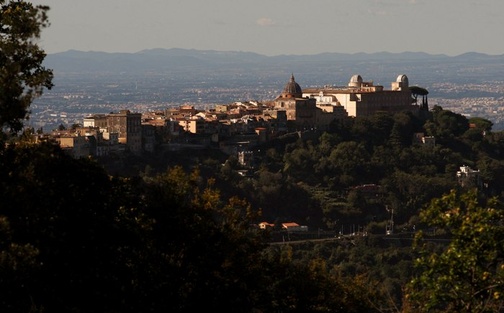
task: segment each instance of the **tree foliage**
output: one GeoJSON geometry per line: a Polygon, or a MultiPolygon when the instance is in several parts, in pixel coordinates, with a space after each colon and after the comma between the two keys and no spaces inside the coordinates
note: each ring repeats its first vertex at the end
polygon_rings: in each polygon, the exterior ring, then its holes
{"type": "MultiPolygon", "coordinates": [[[[192,312],[204,307],[209,311],[240,312],[377,312],[422,311],[493,312],[502,310],[504,263],[504,233],[502,204],[488,195],[503,195],[504,135],[491,132],[492,123],[483,119],[465,117],[437,106],[421,118],[410,113],[391,114],[382,112],[371,116],[334,121],[328,131],[306,139],[296,134],[283,136],[265,144],[261,149],[265,154],[260,168],[246,177],[236,174],[241,165],[231,156],[222,168],[213,159],[190,170],[190,161],[157,173],[147,167],[143,175],[127,177],[111,176],[93,160],[73,159],[51,144],[34,145],[27,143],[0,147],[0,310],[8,312],[144,312],[149,311],[192,312]],[[426,227],[434,227],[449,240],[446,244],[433,244],[426,233],[419,232],[415,240],[418,254],[413,280],[408,284],[413,257],[409,245],[396,247],[379,236],[347,239],[300,247],[267,245],[271,235],[252,226],[264,218],[272,222],[297,221],[316,229],[325,225],[334,230],[346,222],[366,225],[378,235],[389,218],[387,208],[392,208],[397,222],[421,224],[426,227]],[[484,188],[482,193],[447,191],[457,187],[455,172],[463,164],[479,167],[484,188]],[[414,140],[419,132],[436,137],[436,146],[423,145],[414,140]],[[407,299],[402,307],[402,289],[406,285],[407,299]],[[419,210],[433,197],[426,210],[419,210]]],[[[47,6],[35,6],[27,2],[0,0],[0,126],[14,134],[22,129],[33,99],[52,86],[52,72],[41,65],[46,54],[36,45],[41,30],[48,25],[47,6]]],[[[427,90],[412,86],[413,97],[428,95],[427,90]]],[[[25,138],[36,132],[25,129],[25,138]]]]}
{"type": "Polygon", "coordinates": [[[476,189],[462,193],[453,190],[452,192],[432,201],[426,210],[422,211],[421,217],[427,224],[444,230],[449,242],[439,250],[432,250],[432,246],[422,232],[418,233],[416,239],[420,255],[416,261],[416,267],[417,273],[408,287],[408,298],[413,312],[499,312],[503,310],[504,306],[503,294],[504,290],[504,214],[502,204],[494,198],[486,200],[478,196],[476,189]]]}
{"type": "Polygon", "coordinates": [[[436,106],[432,109],[433,115],[432,120],[427,122],[425,126],[428,135],[433,136],[441,140],[452,139],[457,136],[461,135],[469,129],[469,122],[467,118],[461,115],[448,110],[445,110],[438,106],[436,106]]]}
{"type": "Polygon", "coordinates": [[[13,132],[21,130],[23,125],[23,121],[28,118],[30,105],[35,98],[43,93],[43,88],[51,88],[53,75],[52,71],[44,67],[42,63],[46,55],[44,51],[38,47],[37,42],[43,28],[48,26],[47,6],[35,6],[28,2],[20,1],[0,0],[0,19],[0,125],[2,129],[6,128],[13,132]]]}
{"type": "Polygon", "coordinates": [[[204,179],[198,169],[188,172],[177,166],[155,177],[129,178],[111,177],[96,163],[87,159],[74,160],[55,145],[12,145],[0,153],[0,232],[0,310],[14,312],[50,312],[59,310],[81,312],[143,312],[148,311],[193,312],[202,307],[227,312],[251,312],[255,310],[266,312],[374,312],[371,303],[372,294],[363,281],[352,285],[353,278],[333,274],[330,267],[319,260],[300,262],[268,248],[268,233],[251,226],[260,217],[249,203],[237,197],[223,198],[211,179],[204,179]]]}

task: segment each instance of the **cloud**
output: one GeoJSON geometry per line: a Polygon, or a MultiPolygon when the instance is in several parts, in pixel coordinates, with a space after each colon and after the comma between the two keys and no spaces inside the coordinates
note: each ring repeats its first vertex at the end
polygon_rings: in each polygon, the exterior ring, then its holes
{"type": "Polygon", "coordinates": [[[406,0],[408,1],[400,0],[373,0],[372,3],[376,5],[385,6],[400,6],[406,4],[404,3],[414,4],[412,5],[420,3],[419,2],[419,0],[406,0]]]}
{"type": "Polygon", "coordinates": [[[379,16],[384,16],[389,15],[391,14],[387,11],[383,9],[368,9],[368,14],[379,16]]]}
{"type": "Polygon", "coordinates": [[[257,26],[258,25],[264,27],[274,26],[276,24],[272,19],[264,17],[260,18],[256,21],[257,26]]]}

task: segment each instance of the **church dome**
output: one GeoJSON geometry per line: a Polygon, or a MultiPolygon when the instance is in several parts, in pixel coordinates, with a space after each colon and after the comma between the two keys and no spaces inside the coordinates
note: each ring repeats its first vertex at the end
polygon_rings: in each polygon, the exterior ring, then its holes
{"type": "Polygon", "coordinates": [[[283,91],[282,96],[287,97],[302,97],[302,90],[299,84],[295,82],[294,75],[292,74],[290,81],[286,84],[283,91]]]}

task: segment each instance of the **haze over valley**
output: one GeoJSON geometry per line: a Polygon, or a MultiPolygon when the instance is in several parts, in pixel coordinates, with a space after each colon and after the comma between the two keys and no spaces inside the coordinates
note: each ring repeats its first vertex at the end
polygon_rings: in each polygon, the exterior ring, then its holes
{"type": "Polygon", "coordinates": [[[159,110],[184,104],[191,104],[199,108],[210,108],[217,104],[227,104],[237,101],[260,101],[271,100],[278,95],[292,73],[302,88],[330,85],[335,86],[346,86],[352,75],[359,74],[365,79],[388,88],[398,75],[405,74],[410,78],[410,85],[426,88],[429,92],[429,107],[436,105],[460,114],[486,118],[494,123],[494,130],[504,130],[504,115],[502,109],[504,102],[504,55],[495,56],[478,53],[468,53],[456,56],[437,55],[410,52],[400,53],[358,53],[354,54],[328,53],[313,55],[291,55],[269,56],[246,52],[173,49],[154,49],[131,53],[117,53],[70,51],[47,55],[45,66],[54,70],[54,88],[45,92],[32,106],[30,125],[48,131],[61,124],[68,125],[81,122],[85,116],[95,113],[106,113],[127,109],[137,112],[159,110]]]}

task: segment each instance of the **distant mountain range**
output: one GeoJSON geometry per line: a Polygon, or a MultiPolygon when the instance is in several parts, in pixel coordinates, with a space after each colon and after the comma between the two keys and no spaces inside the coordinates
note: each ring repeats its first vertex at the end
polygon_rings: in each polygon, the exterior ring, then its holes
{"type": "Polygon", "coordinates": [[[352,75],[361,74],[363,78],[386,84],[394,80],[400,74],[406,74],[411,80],[423,85],[429,85],[434,81],[473,80],[477,82],[495,78],[504,74],[504,55],[488,55],[474,52],[453,56],[439,54],[435,55],[419,52],[388,53],[390,52],[348,54],[342,53],[325,53],[313,55],[290,55],[266,56],[250,52],[174,49],[155,49],[145,50],[135,53],[123,53],[87,52],[74,50],[46,55],[45,65],[54,70],[56,74],[85,76],[89,74],[95,75],[99,73],[113,75],[117,74],[138,75],[152,74],[175,75],[179,73],[184,77],[206,77],[223,78],[227,75],[235,75],[241,74],[245,77],[266,77],[286,80],[291,73],[307,85],[333,83],[345,84],[352,75]]]}
{"type": "Polygon", "coordinates": [[[153,49],[130,53],[87,52],[71,50],[47,55],[44,64],[55,72],[54,88],[38,101],[35,113],[40,111],[42,120],[44,112],[63,111],[76,114],[117,111],[120,105],[147,104],[150,109],[155,106],[178,105],[184,103],[199,105],[208,105],[216,103],[229,103],[234,101],[274,99],[293,75],[302,88],[330,85],[335,86],[346,86],[353,75],[358,74],[365,80],[388,89],[398,76],[404,74],[408,76],[410,84],[426,88],[429,92],[430,104],[438,104],[445,108],[468,115],[477,115],[492,120],[498,129],[504,129],[504,117],[501,113],[504,99],[504,55],[488,55],[480,53],[465,53],[457,56],[435,55],[419,52],[389,53],[325,53],[313,55],[290,55],[268,56],[248,52],[181,49],[153,49]]]}
{"type": "Polygon", "coordinates": [[[268,56],[250,52],[183,49],[174,48],[170,49],[158,49],[144,50],[134,53],[114,53],[70,50],[65,52],[49,54],[46,59],[48,65],[58,70],[69,71],[73,69],[84,70],[100,69],[99,70],[127,69],[140,67],[145,69],[163,67],[210,66],[242,65],[261,64],[266,65],[273,64],[277,65],[282,63],[289,64],[293,62],[364,62],[383,61],[387,62],[424,61],[449,61],[464,62],[487,61],[504,61],[504,55],[490,55],[472,52],[466,53],[453,57],[441,54],[431,54],[420,52],[413,52],[393,53],[387,52],[346,54],[348,53],[324,53],[312,55],[290,55],[268,56]]]}

